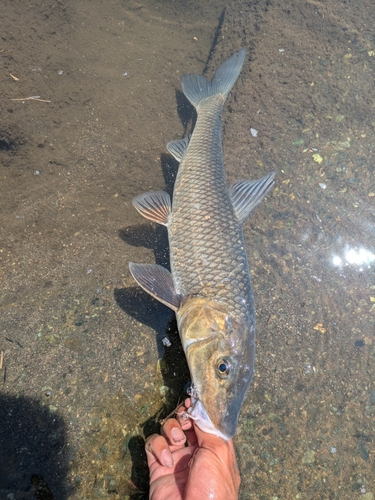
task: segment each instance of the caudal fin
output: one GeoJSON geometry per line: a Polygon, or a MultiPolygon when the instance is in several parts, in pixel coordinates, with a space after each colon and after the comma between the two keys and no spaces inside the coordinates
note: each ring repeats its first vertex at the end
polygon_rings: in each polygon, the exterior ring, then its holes
{"type": "Polygon", "coordinates": [[[183,91],[185,95],[193,105],[197,108],[200,102],[204,99],[217,94],[222,94],[226,98],[238,77],[243,65],[246,54],[246,49],[241,49],[228,58],[217,70],[211,82],[208,82],[203,75],[192,74],[186,74],[181,77],[181,83],[183,91]]]}

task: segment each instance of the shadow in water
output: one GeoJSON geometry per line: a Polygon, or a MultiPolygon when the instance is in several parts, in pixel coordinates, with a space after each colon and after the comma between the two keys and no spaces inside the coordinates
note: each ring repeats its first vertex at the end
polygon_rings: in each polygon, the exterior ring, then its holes
{"type": "Polygon", "coordinates": [[[166,336],[167,325],[173,314],[171,310],[154,299],[139,287],[135,286],[127,289],[115,289],[114,294],[115,299],[120,308],[128,315],[134,318],[138,321],[148,326],[156,332],[156,341],[159,358],[163,356],[164,350],[163,340],[166,336]]]}
{"type": "MultiPolygon", "coordinates": [[[[179,337],[175,316],[169,321],[166,332],[171,342],[171,346],[165,348],[165,354],[161,364],[162,375],[164,384],[169,390],[163,406],[160,410],[145,421],[141,425],[143,433],[146,438],[154,433],[160,433],[160,421],[165,418],[176,409],[177,405],[187,397],[184,391],[186,384],[190,379],[190,375],[187,363],[179,337]]],[[[129,440],[128,448],[132,458],[132,468],[131,481],[138,490],[131,495],[132,500],[147,500],[149,487],[149,474],[145,450],[145,442],[142,436],[135,436],[129,440]]]]}
{"type": "MultiPolygon", "coordinates": [[[[162,341],[166,335],[167,325],[173,315],[171,310],[153,298],[139,287],[136,283],[135,286],[125,289],[115,289],[114,294],[115,299],[120,308],[130,316],[151,328],[156,332],[156,340],[159,357],[163,357],[164,349],[162,341]]],[[[166,228],[162,226],[155,227],[150,224],[131,226],[119,230],[119,235],[121,239],[130,245],[138,247],[144,247],[154,250],[155,263],[169,269],[169,252],[168,239],[166,228]]]]}
{"type": "Polygon", "coordinates": [[[48,500],[63,500],[68,499],[69,492],[67,486],[68,462],[65,450],[65,425],[63,419],[57,414],[42,406],[35,400],[24,397],[17,398],[1,394],[0,399],[0,499],[4,498],[48,500]]]}
{"type": "Polygon", "coordinates": [[[189,133],[192,133],[196,122],[197,116],[196,111],[193,105],[191,104],[182,91],[176,89],[176,95],[177,109],[178,115],[183,127],[183,132],[182,137],[185,137],[188,132],[189,124],[190,122],[191,124],[189,133]]]}
{"type": "Polygon", "coordinates": [[[119,230],[119,237],[128,244],[135,247],[142,247],[154,250],[155,263],[163,266],[169,269],[169,252],[168,237],[166,229],[164,226],[157,225],[156,227],[152,226],[150,222],[145,224],[130,226],[119,230]]]}
{"type": "Polygon", "coordinates": [[[131,481],[138,490],[131,495],[132,500],[147,500],[149,497],[149,474],[145,449],[145,440],[140,436],[135,436],[130,439],[128,447],[132,460],[132,468],[131,481]]]}
{"type": "MultiPolygon", "coordinates": [[[[143,432],[145,437],[160,431],[160,419],[164,418],[175,409],[179,401],[182,390],[186,383],[190,378],[188,367],[179,337],[175,316],[171,310],[156,300],[136,285],[126,289],[116,289],[114,293],[115,299],[120,308],[138,321],[146,325],[156,332],[156,339],[159,358],[163,358],[161,364],[161,370],[163,378],[163,384],[169,388],[164,404],[157,413],[142,423],[143,432]],[[163,341],[166,337],[170,340],[171,346],[164,346],[163,341]]],[[[142,246],[153,250],[156,263],[169,269],[169,252],[167,235],[165,227],[146,225],[129,227],[120,230],[119,235],[125,242],[133,246],[142,246]]],[[[146,456],[144,448],[145,440],[140,436],[134,436],[129,441],[128,448],[132,458],[132,468],[131,481],[137,489],[130,497],[134,500],[148,499],[149,477],[146,456]]],[[[173,184],[174,179],[172,174],[169,183],[166,176],[166,184],[173,184]]],[[[166,158],[165,162],[171,161],[170,158],[166,158]]]]}
{"type": "Polygon", "coordinates": [[[226,12],[226,8],[224,8],[220,16],[219,17],[217,26],[215,30],[211,47],[209,54],[207,59],[205,68],[203,72],[204,76],[208,69],[215,50],[219,42],[222,38],[222,29],[225,18],[226,12]]]}
{"type": "Polygon", "coordinates": [[[174,185],[178,170],[179,163],[172,156],[168,154],[162,153],[160,157],[161,166],[165,183],[165,189],[172,198],[173,190],[174,185]]]}

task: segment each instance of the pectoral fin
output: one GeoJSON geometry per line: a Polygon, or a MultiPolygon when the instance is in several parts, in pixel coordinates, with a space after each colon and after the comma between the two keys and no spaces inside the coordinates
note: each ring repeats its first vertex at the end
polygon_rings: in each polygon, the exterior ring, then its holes
{"type": "Polygon", "coordinates": [[[173,282],[171,273],[162,266],[154,264],[137,264],[129,262],[129,268],[131,273],[134,278],[141,287],[152,296],[170,308],[175,311],[179,308],[180,302],[180,296],[176,293],[173,282]]]}
{"type": "Polygon", "coordinates": [[[258,206],[268,193],[274,184],[275,172],[271,172],[262,178],[254,181],[241,180],[236,182],[231,186],[229,191],[234,209],[241,224],[243,224],[254,210],[258,206]]]}
{"type": "Polygon", "coordinates": [[[163,225],[167,226],[171,210],[171,202],[169,194],[164,191],[157,191],[155,192],[150,192],[142,194],[133,199],[132,202],[135,208],[146,218],[163,225]]]}
{"type": "Polygon", "coordinates": [[[189,143],[190,137],[186,137],[185,139],[172,141],[168,143],[167,144],[167,149],[178,162],[181,162],[181,160],[186,150],[189,143]]]}

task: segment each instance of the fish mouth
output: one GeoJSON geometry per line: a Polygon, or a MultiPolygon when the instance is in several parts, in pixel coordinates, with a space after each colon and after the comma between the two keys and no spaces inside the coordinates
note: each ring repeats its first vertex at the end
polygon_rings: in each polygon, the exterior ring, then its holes
{"type": "Polygon", "coordinates": [[[224,439],[224,440],[228,440],[234,436],[237,426],[238,412],[237,414],[237,419],[234,412],[234,414],[227,410],[225,415],[220,415],[220,412],[217,412],[217,408],[214,408],[210,418],[210,416],[206,409],[206,406],[201,397],[199,388],[196,384],[192,383],[187,390],[187,393],[191,399],[191,405],[187,412],[190,417],[194,420],[196,425],[204,432],[215,435],[224,439]],[[210,419],[213,418],[215,423],[210,419]]]}
{"type": "Polygon", "coordinates": [[[223,432],[216,427],[212,422],[202,402],[197,398],[191,396],[192,406],[188,409],[188,413],[190,417],[194,420],[196,425],[204,432],[218,436],[227,441],[234,435],[236,425],[233,429],[226,429],[227,432],[223,432]]]}

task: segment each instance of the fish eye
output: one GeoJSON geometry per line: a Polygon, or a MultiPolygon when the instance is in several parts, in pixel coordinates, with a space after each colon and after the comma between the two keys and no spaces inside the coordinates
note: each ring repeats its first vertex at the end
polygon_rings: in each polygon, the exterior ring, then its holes
{"type": "Polygon", "coordinates": [[[229,374],[230,370],[230,363],[224,358],[222,358],[218,360],[217,365],[217,371],[218,375],[222,378],[226,378],[229,374]]]}

